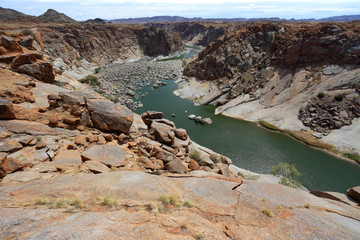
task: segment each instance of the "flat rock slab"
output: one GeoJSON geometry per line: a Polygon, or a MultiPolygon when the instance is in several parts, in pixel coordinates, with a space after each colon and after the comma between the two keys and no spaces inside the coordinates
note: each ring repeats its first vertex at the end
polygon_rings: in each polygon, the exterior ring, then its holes
{"type": "Polygon", "coordinates": [[[120,167],[125,165],[125,152],[120,147],[112,145],[96,145],[86,149],[81,155],[82,161],[90,161],[88,160],[99,162],[105,164],[105,165],[110,167],[112,166],[116,167],[120,167]]]}
{"type": "Polygon", "coordinates": [[[201,232],[205,239],[231,239],[250,239],[357,239],[360,234],[359,221],[360,210],[345,204],[333,201],[329,202],[321,199],[306,192],[279,185],[248,181],[233,190],[237,183],[222,179],[181,175],[174,177],[166,177],[137,172],[117,171],[103,174],[63,175],[49,180],[22,184],[8,184],[0,183],[0,238],[5,239],[15,235],[20,239],[51,239],[55,236],[60,239],[99,239],[195,239],[188,233],[201,232]],[[11,207],[11,203],[18,201],[28,203],[40,197],[47,197],[51,201],[60,198],[67,201],[78,197],[83,203],[93,201],[97,197],[102,197],[110,195],[119,202],[121,208],[102,212],[88,212],[81,210],[77,212],[70,212],[66,209],[50,209],[46,206],[40,206],[36,209],[16,207],[11,207]],[[159,195],[174,195],[178,197],[181,206],[173,211],[156,215],[149,211],[143,210],[128,211],[121,206],[144,206],[160,204],[159,195]],[[262,212],[266,207],[274,213],[274,217],[270,218],[262,212]],[[197,207],[187,208],[181,205],[185,201],[189,201],[197,207]],[[188,230],[184,232],[181,228],[183,222],[188,222],[188,230]],[[281,199],[285,196],[284,207],[280,208],[281,199]],[[305,202],[309,204],[309,208],[304,207],[305,202]]]}
{"type": "Polygon", "coordinates": [[[99,173],[106,173],[110,172],[110,169],[105,165],[99,162],[93,161],[86,161],[84,164],[90,171],[96,174],[99,173]]]}
{"type": "Polygon", "coordinates": [[[0,127],[2,127],[6,129],[11,132],[19,133],[23,133],[33,135],[42,135],[71,136],[75,136],[80,134],[81,133],[77,130],[70,130],[59,128],[52,128],[46,125],[40,123],[28,121],[20,120],[0,120],[0,127]]]}

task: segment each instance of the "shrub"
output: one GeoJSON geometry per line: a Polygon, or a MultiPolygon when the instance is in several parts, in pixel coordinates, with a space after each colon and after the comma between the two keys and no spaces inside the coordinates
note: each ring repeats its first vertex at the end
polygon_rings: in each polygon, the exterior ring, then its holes
{"type": "Polygon", "coordinates": [[[297,170],[294,164],[284,163],[280,163],[276,166],[272,166],[272,171],[273,175],[277,175],[276,176],[280,175],[284,177],[289,178],[296,176],[301,176],[300,172],[297,170]]]}
{"type": "Polygon", "coordinates": [[[101,205],[111,207],[109,208],[114,208],[118,206],[119,204],[116,200],[109,196],[105,196],[105,198],[104,196],[101,202],[101,205]]]}
{"type": "Polygon", "coordinates": [[[96,74],[100,72],[101,68],[102,67],[97,67],[96,69],[95,67],[95,72],[96,74]]]}
{"type": "Polygon", "coordinates": [[[270,209],[266,208],[262,210],[262,213],[266,214],[268,217],[274,217],[275,215],[270,209]]]}
{"type": "Polygon", "coordinates": [[[304,207],[309,209],[310,208],[310,204],[305,204],[304,207]]]}
{"type": "Polygon", "coordinates": [[[43,198],[37,199],[35,204],[38,205],[45,205],[49,203],[49,199],[45,197],[41,197],[43,198]]]}
{"type": "Polygon", "coordinates": [[[42,140],[42,138],[38,136],[37,138],[36,136],[36,141],[38,142],[42,140]]]}
{"type": "Polygon", "coordinates": [[[32,30],[28,29],[23,29],[21,32],[22,35],[31,36],[35,35],[34,34],[32,30]]]}
{"type": "Polygon", "coordinates": [[[213,154],[210,154],[209,158],[215,163],[218,163],[219,161],[219,156],[215,154],[211,153],[213,154]]]}
{"type": "Polygon", "coordinates": [[[82,208],[83,205],[82,204],[81,200],[77,198],[73,199],[70,203],[70,205],[75,207],[76,208],[82,208]]]}
{"type": "Polygon", "coordinates": [[[95,76],[93,76],[89,75],[79,80],[79,82],[88,84],[94,86],[100,86],[101,84],[97,77],[95,76]]]}
{"type": "Polygon", "coordinates": [[[201,157],[201,153],[199,151],[195,150],[196,151],[191,152],[189,156],[194,160],[201,166],[204,166],[205,164],[201,157]]]}
{"type": "Polygon", "coordinates": [[[353,160],[360,164],[360,155],[356,153],[346,153],[342,154],[346,157],[348,157],[348,158],[353,160]]]}
{"type": "Polygon", "coordinates": [[[193,204],[191,202],[187,201],[185,201],[183,205],[187,207],[192,208],[193,206],[193,204]]]}
{"type": "Polygon", "coordinates": [[[300,182],[297,180],[290,178],[285,178],[283,177],[281,178],[279,183],[286,186],[294,188],[300,188],[302,186],[300,182]]]}
{"type": "Polygon", "coordinates": [[[340,94],[338,96],[337,94],[334,98],[335,100],[339,102],[342,101],[344,96],[340,94]]]}
{"type": "Polygon", "coordinates": [[[317,96],[317,97],[321,99],[322,98],[326,95],[322,92],[319,92],[317,96]]]}

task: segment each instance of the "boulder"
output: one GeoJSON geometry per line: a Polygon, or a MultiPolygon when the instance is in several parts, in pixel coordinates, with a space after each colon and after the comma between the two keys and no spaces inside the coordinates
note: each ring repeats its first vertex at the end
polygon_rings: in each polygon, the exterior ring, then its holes
{"type": "Polygon", "coordinates": [[[195,170],[199,170],[200,168],[199,164],[195,161],[196,160],[191,159],[188,166],[190,170],[193,170],[191,171],[195,170]]]}
{"type": "Polygon", "coordinates": [[[23,146],[18,142],[14,141],[10,141],[8,142],[7,142],[0,146],[0,152],[5,152],[12,153],[17,151],[23,148],[23,146]]]}
{"type": "Polygon", "coordinates": [[[86,161],[84,164],[90,171],[96,174],[101,173],[106,173],[110,172],[110,169],[105,165],[99,162],[95,161],[86,161]]]}
{"type": "Polygon", "coordinates": [[[202,122],[202,117],[200,116],[196,116],[198,117],[194,117],[196,118],[194,119],[196,123],[198,123],[202,122]]]}
{"type": "Polygon", "coordinates": [[[18,67],[27,64],[31,64],[35,63],[38,59],[42,59],[42,55],[37,53],[30,53],[28,54],[23,54],[16,56],[13,60],[11,64],[11,67],[16,70],[18,67]]]}
{"type": "Polygon", "coordinates": [[[4,153],[0,153],[0,178],[2,178],[6,176],[8,174],[16,171],[23,168],[26,165],[21,162],[15,159],[7,157],[8,156],[4,153]]]}
{"type": "Polygon", "coordinates": [[[155,150],[151,151],[151,153],[150,154],[158,159],[159,159],[166,163],[167,162],[171,161],[171,160],[175,159],[176,156],[170,152],[167,151],[157,146],[156,145],[155,150]]]}
{"type": "Polygon", "coordinates": [[[176,129],[174,130],[175,134],[176,137],[182,140],[186,140],[188,137],[186,130],[184,129],[178,128],[180,129],[176,129]]]}
{"type": "Polygon", "coordinates": [[[355,187],[351,188],[346,191],[348,195],[352,197],[358,201],[360,201],[360,186],[355,187]]]}
{"type": "Polygon", "coordinates": [[[87,108],[90,113],[91,119],[95,127],[102,130],[109,131],[120,131],[126,133],[128,133],[134,119],[133,116],[133,112],[126,107],[121,105],[117,105],[110,101],[103,99],[92,99],[86,98],[87,108]]]}
{"type": "Polygon", "coordinates": [[[33,44],[34,40],[33,37],[29,36],[28,36],[24,38],[18,42],[20,46],[22,46],[28,49],[33,50],[33,44]]]}
{"type": "Polygon", "coordinates": [[[310,193],[318,197],[323,198],[330,199],[336,201],[342,202],[352,206],[358,205],[352,198],[344,194],[336,192],[315,191],[314,191],[310,191],[310,193]]]}
{"type": "Polygon", "coordinates": [[[151,126],[150,132],[154,135],[156,140],[162,143],[170,145],[172,144],[174,137],[174,135],[173,128],[168,125],[156,122],[153,122],[151,126]]]}
{"type": "Polygon", "coordinates": [[[183,173],[187,171],[187,168],[183,165],[179,159],[180,158],[177,158],[173,160],[167,163],[167,164],[163,167],[167,170],[171,172],[179,173],[183,173]]]}
{"type": "Polygon", "coordinates": [[[194,120],[196,117],[196,115],[192,114],[187,117],[191,120],[194,120]]]}
{"type": "Polygon", "coordinates": [[[162,112],[152,111],[147,111],[146,114],[147,112],[147,117],[151,119],[161,119],[163,118],[163,114],[162,112]]]}
{"type": "Polygon", "coordinates": [[[47,146],[45,142],[40,140],[40,141],[37,142],[35,146],[36,146],[36,149],[41,149],[46,147],[47,146]]]}
{"type": "MultiPolygon", "coordinates": [[[[72,92],[59,92],[58,95],[63,103],[66,104],[73,106],[76,105],[81,105],[79,106],[85,105],[84,95],[82,92],[74,91],[72,92]]],[[[48,99],[49,97],[56,98],[56,96],[50,96],[49,94],[48,99]]]]}
{"type": "Polygon", "coordinates": [[[139,161],[143,167],[147,169],[155,170],[157,169],[156,165],[148,158],[143,156],[141,157],[140,157],[139,161]]]}
{"type": "Polygon", "coordinates": [[[13,119],[15,118],[15,114],[12,102],[8,99],[4,98],[0,98],[0,119],[13,119]]]}
{"type": "Polygon", "coordinates": [[[208,125],[212,124],[212,120],[209,118],[205,118],[201,120],[201,124],[204,125],[208,125]]]}
{"type": "Polygon", "coordinates": [[[9,36],[3,35],[2,34],[1,39],[2,47],[3,45],[6,49],[13,50],[15,49],[17,45],[15,40],[13,40],[15,39],[9,36]]]}
{"type": "Polygon", "coordinates": [[[82,160],[83,162],[88,161],[93,161],[100,162],[104,164],[109,167],[120,167],[125,166],[125,152],[120,147],[112,145],[96,145],[86,149],[81,155],[82,160]]]}
{"type": "Polygon", "coordinates": [[[16,69],[17,72],[26,74],[46,83],[54,83],[55,81],[55,76],[53,71],[52,64],[48,62],[36,62],[38,63],[29,64],[25,64],[18,67],[16,69]]]}

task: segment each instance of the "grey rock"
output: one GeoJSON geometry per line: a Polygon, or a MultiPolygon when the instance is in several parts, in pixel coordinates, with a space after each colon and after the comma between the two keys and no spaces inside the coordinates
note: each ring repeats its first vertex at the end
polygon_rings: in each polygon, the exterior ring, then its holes
{"type": "Polygon", "coordinates": [[[194,120],[196,117],[196,115],[192,114],[187,117],[191,120],[194,120]]]}
{"type": "Polygon", "coordinates": [[[120,147],[112,145],[96,145],[86,149],[81,155],[82,161],[95,161],[100,162],[110,167],[112,166],[116,167],[120,167],[125,165],[125,152],[120,147]]]}
{"type": "Polygon", "coordinates": [[[204,125],[208,125],[212,124],[212,120],[209,118],[205,118],[201,120],[201,124],[204,125]]]}
{"type": "Polygon", "coordinates": [[[110,169],[105,165],[99,162],[95,161],[86,161],[84,164],[90,171],[96,174],[99,173],[106,173],[110,172],[110,169]]]}

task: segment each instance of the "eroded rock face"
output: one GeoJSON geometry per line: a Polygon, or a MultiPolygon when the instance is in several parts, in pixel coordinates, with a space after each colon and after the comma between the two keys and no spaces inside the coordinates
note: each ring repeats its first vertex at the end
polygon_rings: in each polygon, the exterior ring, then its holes
{"type": "Polygon", "coordinates": [[[51,83],[55,82],[55,76],[53,71],[52,64],[48,62],[36,62],[38,63],[28,64],[22,65],[16,68],[16,71],[20,73],[24,73],[44,82],[51,83]]]}
{"type": "Polygon", "coordinates": [[[13,119],[15,118],[15,114],[12,102],[8,99],[4,98],[0,98],[0,119],[13,119]]]}

